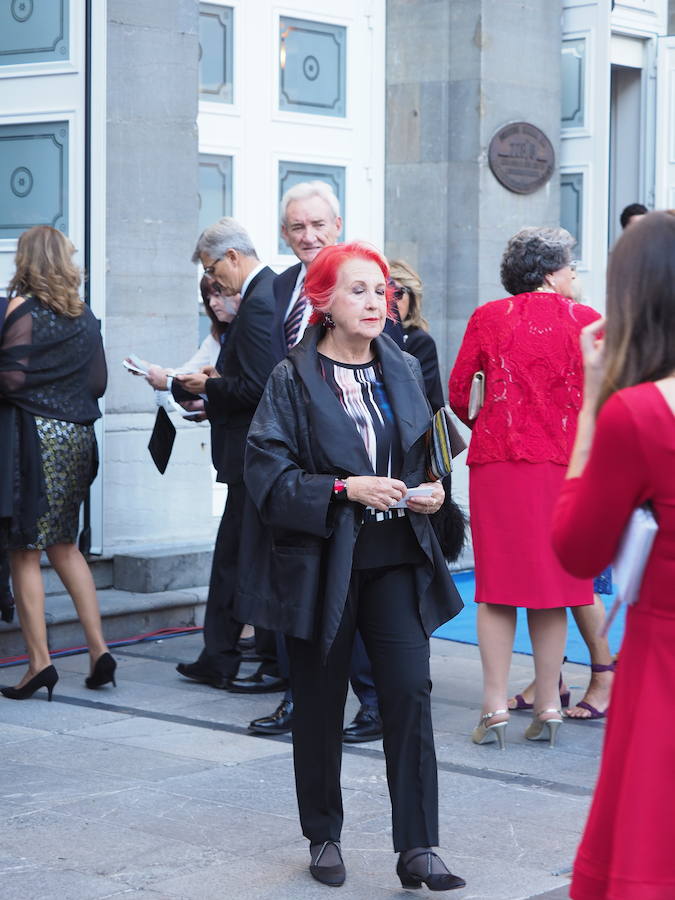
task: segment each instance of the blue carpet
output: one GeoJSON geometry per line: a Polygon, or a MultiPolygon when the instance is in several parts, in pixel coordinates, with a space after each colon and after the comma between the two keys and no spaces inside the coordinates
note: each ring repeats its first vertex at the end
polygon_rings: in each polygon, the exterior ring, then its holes
{"type": "MultiPolygon", "coordinates": [[[[477,645],[476,625],[475,582],[473,570],[453,573],[453,578],[465,604],[464,608],[459,615],[436,630],[434,636],[448,640],[477,645]]],[[[589,665],[590,661],[588,650],[578,630],[571,614],[568,614],[568,638],[566,652],[569,661],[589,665]]],[[[514,651],[531,655],[532,651],[527,628],[526,613],[525,609],[519,609],[514,646],[514,651]]],[[[626,607],[622,607],[612,625],[609,632],[610,648],[613,654],[618,651],[623,635],[626,607]]],[[[614,595],[601,595],[607,609],[613,604],[614,595]]]]}

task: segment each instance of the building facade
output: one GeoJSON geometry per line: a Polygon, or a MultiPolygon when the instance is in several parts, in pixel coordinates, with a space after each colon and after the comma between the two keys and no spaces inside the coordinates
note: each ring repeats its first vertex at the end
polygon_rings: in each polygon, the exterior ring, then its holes
{"type": "Polygon", "coordinates": [[[523,225],[564,223],[578,238],[580,269],[588,301],[602,309],[604,269],[622,206],[631,201],[675,208],[675,146],[673,135],[674,12],[665,0],[355,0],[274,3],[270,0],[152,0],[11,0],[0,15],[0,284],[9,281],[17,236],[30,225],[45,222],[64,230],[74,242],[87,275],[85,296],[102,323],[110,371],[104,418],[99,425],[102,465],[86,512],[94,553],[113,554],[122,548],[207,543],[215,531],[208,429],[175,419],[179,431],[166,475],[156,472],[146,449],[154,418],[154,396],[144,382],[124,372],[120,361],[130,353],[171,366],[191,356],[204,325],[197,298],[197,269],[189,260],[199,229],[222,215],[233,215],[249,228],[261,258],[280,271],[293,262],[279,236],[278,205],[283,191],[297,181],[321,178],[332,185],[343,206],[346,239],[364,238],[418,268],[425,285],[425,306],[446,378],[469,315],[478,304],[502,295],[497,272],[505,241],[523,225]],[[553,151],[551,176],[530,194],[510,190],[494,176],[489,159],[490,142],[513,123],[529,123],[546,137],[553,151]]]}

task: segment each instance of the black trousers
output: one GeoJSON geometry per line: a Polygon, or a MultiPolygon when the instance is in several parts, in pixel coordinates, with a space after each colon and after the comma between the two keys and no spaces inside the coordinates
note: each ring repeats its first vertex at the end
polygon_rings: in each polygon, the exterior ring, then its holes
{"type": "MultiPolygon", "coordinates": [[[[350,684],[362,707],[366,707],[378,713],[378,702],[373,677],[371,664],[362,638],[358,629],[355,636],[350,666],[350,684]]],[[[290,666],[285,635],[276,632],[276,648],[279,671],[282,677],[290,679],[290,666]]],[[[292,701],[294,696],[290,683],[284,697],[285,701],[292,701]]]]}
{"type": "MultiPolygon", "coordinates": [[[[238,572],[238,559],[242,527],[243,512],[246,490],[243,483],[228,484],[228,494],[215,545],[203,629],[204,647],[198,661],[212,671],[227,678],[236,676],[241,660],[241,654],[237,647],[243,625],[233,617],[232,612],[238,572]]],[[[277,674],[275,633],[256,628],[256,647],[262,659],[260,670],[270,674],[277,674]]]]}
{"type": "Polygon", "coordinates": [[[289,637],[288,644],[294,700],[293,737],[296,786],[302,831],[311,843],[340,840],[343,814],[340,780],[344,710],[355,631],[358,626],[371,661],[382,720],[388,784],[392,806],[394,851],[438,845],[438,785],[430,706],[429,644],[420,620],[412,565],[392,568],[354,571],[343,619],[325,665],[321,662],[319,645],[289,637]]]}

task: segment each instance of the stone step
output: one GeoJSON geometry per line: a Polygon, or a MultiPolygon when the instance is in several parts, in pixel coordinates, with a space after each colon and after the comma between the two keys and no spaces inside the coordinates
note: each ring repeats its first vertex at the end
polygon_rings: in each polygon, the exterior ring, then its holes
{"type": "MultiPolygon", "coordinates": [[[[195,585],[208,584],[214,545],[197,544],[193,545],[150,546],[125,550],[103,557],[91,556],[87,559],[98,590],[113,588],[120,590],[141,593],[154,593],[191,588],[195,585]]],[[[46,596],[64,593],[64,586],[44,553],[41,564],[46,596]]]]}
{"type": "Polygon", "coordinates": [[[194,585],[207,584],[209,580],[213,553],[213,544],[205,545],[177,545],[139,548],[115,553],[113,563],[113,577],[112,586],[119,590],[143,593],[153,593],[190,588],[194,585]]]}
{"type": "MultiPolygon", "coordinates": [[[[113,557],[89,557],[88,561],[97,589],[101,590],[113,587],[113,557]]],[[[58,575],[50,565],[45,553],[42,558],[41,567],[46,596],[64,593],[64,587],[58,575]]]]}
{"type": "MultiPolygon", "coordinates": [[[[103,622],[103,629],[108,643],[165,628],[172,628],[202,625],[208,587],[203,587],[155,592],[135,592],[107,589],[97,591],[103,622]]],[[[49,647],[51,652],[71,647],[84,645],[84,635],[71,600],[68,594],[54,594],[46,598],[46,615],[49,647]]],[[[16,615],[15,621],[9,624],[0,621],[0,660],[25,654],[25,646],[16,615]]]]}

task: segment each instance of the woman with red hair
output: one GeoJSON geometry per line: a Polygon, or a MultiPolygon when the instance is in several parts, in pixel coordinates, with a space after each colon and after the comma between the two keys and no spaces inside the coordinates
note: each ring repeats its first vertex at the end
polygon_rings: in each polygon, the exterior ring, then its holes
{"type": "Polygon", "coordinates": [[[387,287],[389,272],[385,259],[372,247],[354,243],[323,248],[308,269],[304,288],[315,310],[303,339],[273,371],[249,431],[244,480],[259,515],[249,509],[247,538],[241,545],[254,548],[252,558],[242,563],[239,590],[247,621],[287,634],[295,706],[293,732],[296,785],[302,830],[310,842],[311,874],[322,883],[339,886],[346,879],[339,839],[343,820],[340,786],[343,717],[354,634],[358,626],[371,659],[382,719],[388,783],[392,802],[394,850],[400,853],[396,870],[404,886],[445,890],[465,886],[430,849],[438,843],[438,790],[430,706],[429,637],[436,627],[458,613],[462,604],[448,572],[429,517],[440,509],[444,496],[442,484],[426,482],[424,436],[432,419],[419,364],[382,333],[387,315],[393,315],[393,297],[387,287]],[[425,487],[424,496],[408,495],[410,488],[425,487]]]}

